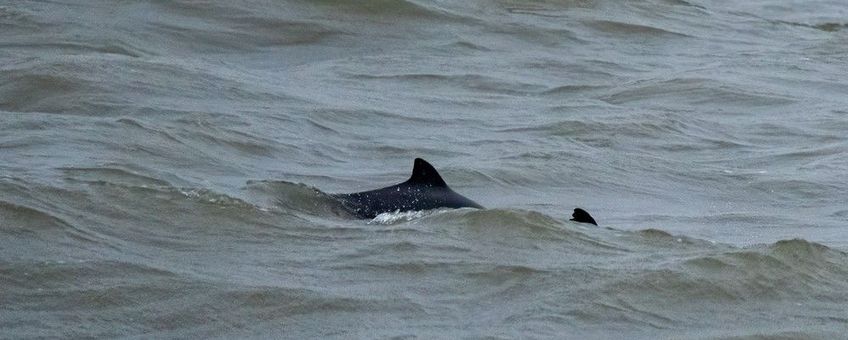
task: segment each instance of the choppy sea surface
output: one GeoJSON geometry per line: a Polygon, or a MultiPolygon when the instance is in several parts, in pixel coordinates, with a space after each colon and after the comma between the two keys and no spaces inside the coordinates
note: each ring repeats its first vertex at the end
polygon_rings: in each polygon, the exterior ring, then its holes
{"type": "Polygon", "coordinates": [[[658,339],[844,339],[848,331],[848,10],[845,1],[569,0],[169,1],[46,1],[0,0],[0,338],[117,338],[658,339]],[[415,156],[429,160],[453,189],[488,208],[384,214],[373,220],[353,220],[334,209],[329,194],[374,189],[406,180],[415,156]],[[567,221],[574,206],[590,211],[601,227],[567,221]]]}

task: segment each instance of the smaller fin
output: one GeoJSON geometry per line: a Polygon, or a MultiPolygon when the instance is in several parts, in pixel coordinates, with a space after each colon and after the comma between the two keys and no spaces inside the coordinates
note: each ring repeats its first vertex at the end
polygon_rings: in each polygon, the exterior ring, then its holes
{"type": "Polygon", "coordinates": [[[447,185],[438,173],[435,168],[426,161],[420,158],[416,158],[414,161],[414,165],[411,177],[409,179],[406,183],[411,184],[421,184],[436,187],[447,187],[447,185]]]}
{"type": "Polygon", "coordinates": [[[575,208],[572,217],[574,217],[570,220],[573,221],[583,223],[590,223],[597,226],[598,225],[591,215],[587,212],[584,210],[580,208],[575,208]]]}

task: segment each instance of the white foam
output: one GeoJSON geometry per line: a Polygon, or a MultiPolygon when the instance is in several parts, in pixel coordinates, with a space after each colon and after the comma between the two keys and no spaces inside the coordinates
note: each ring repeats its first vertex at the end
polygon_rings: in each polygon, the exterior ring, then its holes
{"type": "Polygon", "coordinates": [[[403,211],[397,210],[393,212],[388,212],[379,214],[370,221],[369,224],[379,224],[388,225],[403,222],[409,221],[420,218],[429,214],[429,211],[403,211]]]}

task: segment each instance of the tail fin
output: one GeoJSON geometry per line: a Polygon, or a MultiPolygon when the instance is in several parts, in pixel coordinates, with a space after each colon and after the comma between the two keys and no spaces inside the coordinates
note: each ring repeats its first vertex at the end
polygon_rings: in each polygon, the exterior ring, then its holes
{"type": "Polygon", "coordinates": [[[571,221],[573,221],[583,223],[590,223],[597,226],[596,222],[590,214],[584,210],[580,208],[575,208],[572,217],[571,221]]]}

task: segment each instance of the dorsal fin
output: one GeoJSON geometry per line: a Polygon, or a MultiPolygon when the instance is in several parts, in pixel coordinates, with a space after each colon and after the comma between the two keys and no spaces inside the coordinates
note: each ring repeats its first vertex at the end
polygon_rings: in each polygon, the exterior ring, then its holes
{"type": "Polygon", "coordinates": [[[589,223],[597,226],[596,222],[589,213],[584,210],[580,208],[575,208],[572,217],[574,217],[570,220],[573,221],[583,223],[589,223]]]}
{"type": "Polygon", "coordinates": [[[420,184],[438,187],[447,187],[447,185],[438,173],[435,168],[426,161],[420,158],[416,158],[414,161],[414,165],[411,176],[406,183],[413,184],[420,184]]]}

